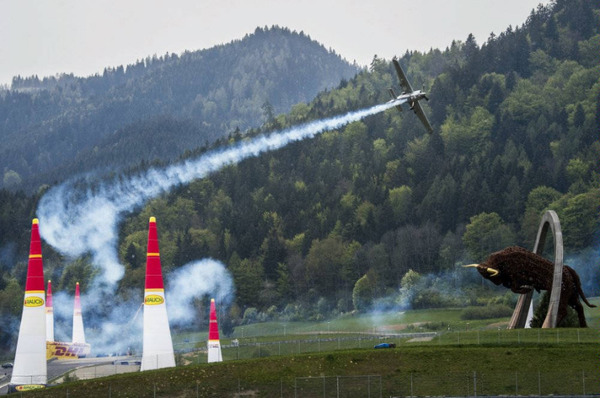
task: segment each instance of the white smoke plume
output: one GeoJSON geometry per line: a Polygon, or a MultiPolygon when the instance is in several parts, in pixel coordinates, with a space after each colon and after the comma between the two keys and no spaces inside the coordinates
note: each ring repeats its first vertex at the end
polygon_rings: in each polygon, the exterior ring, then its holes
{"type": "MultiPolygon", "coordinates": [[[[175,270],[166,276],[166,298],[167,310],[171,327],[180,325],[187,326],[193,323],[196,312],[194,305],[194,299],[208,295],[218,302],[226,305],[230,303],[234,290],[233,281],[224,264],[214,259],[205,259],[191,262],[175,270]]],[[[143,287],[140,287],[140,300],[131,300],[127,302],[113,303],[109,305],[110,311],[101,322],[90,322],[95,315],[93,309],[103,297],[94,291],[88,293],[84,291],[81,299],[84,325],[86,332],[86,340],[92,344],[93,352],[97,354],[117,354],[139,349],[143,315],[142,298],[143,287]]],[[[54,292],[53,297],[53,303],[55,322],[55,341],[67,342],[71,341],[74,299],[73,292],[54,292]]]]}
{"type": "Polygon", "coordinates": [[[40,222],[40,234],[45,241],[64,254],[74,257],[90,253],[94,264],[100,267],[101,273],[95,282],[95,288],[103,288],[112,291],[115,285],[123,276],[124,268],[119,262],[117,252],[118,225],[123,215],[141,206],[149,200],[178,186],[206,176],[227,166],[272,150],[279,149],[292,142],[312,137],[325,131],[341,127],[349,123],[383,111],[392,107],[394,103],[388,103],[336,117],[313,122],[286,130],[240,142],[230,147],[209,152],[196,159],[189,160],[163,169],[153,168],[141,175],[127,179],[119,179],[110,183],[102,183],[97,187],[87,186],[85,193],[71,181],[50,189],[41,199],[37,211],[40,222]]]}
{"type": "MultiPolygon", "coordinates": [[[[137,176],[116,178],[109,182],[99,182],[90,177],[84,182],[71,180],[52,188],[41,198],[37,211],[42,239],[64,255],[74,258],[89,254],[94,265],[99,271],[86,292],[82,293],[82,303],[107,303],[116,289],[117,283],[124,275],[124,268],[118,258],[118,225],[124,215],[140,207],[148,201],[181,185],[206,176],[227,166],[270,151],[279,149],[293,142],[313,137],[322,132],[339,128],[347,124],[384,111],[396,105],[392,102],[330,118],[316,121],[281,131],[239,142],[231,146],[211,151],[197,158],[164,168],[152,168],[137,176]]],[[[101,324],[99,337],[120,342],[124,326],[136,311],[137,305],[112,303],[112,319],[101,324]]],[[[171,303],[169,310],[178,320],[178,290],[171,290],[167,295],[171,303]]],[[[188,272],[193,273],[195,280],[206,280],[208,267],[192,265],[188,272]]],[[[86,311],[83,307],[84,319],[86,311]]]]}
{"type": "Polygon", "coordinates": [[[227,304],[230,300],[233,293],[233,281],[224,264],[214,259],[203,259],[203,260],[191,262],[173,271],[168,277],[166,302],[168,311],[169,320],[171,325],[182,324],[189,324],[194,315],[193,302],[193,298],[200,298],[205,295],[209,295],[218,302],[227,304]]]}
{"type": "Polygon", "coordinates": [[[74,296],[72,291],[71,294],[64,292],[57,292],[55,286],[52,297],[53,305],[53,313],[55,325],[55,341],[67,342],[71,341],[74,303],[74,296]]]}
{"type": "MultiPolygon", "coordinates": [[[[94,310],[98,308],[103,299],[106,304],[105,297],[93,291],[88,293],[82,290],[81,302],[86,341],[91,344],[94,354],[113,354],[127,352],[130,347],[139,348],[142,325],[142,313],[141,308],[142,300],[130,300],[126,302],[112,303],[102,307],[108,310],[103,320],[92,319],[96,316],[94,310]]],[[[70,342],[72,338],[74,292],[53,292],[53,304],[55,327],[55,341],[70,342]]],[[[142,286],[140,292],[144,291],[142,286]]]]}
{"type": "Polygon", "coordinates": [[[571,266],[579,275],[584,293],[588,298],[600,295],[600,273],[599,269],[600,261],[600,247],[596,245],[583,250],[576,254],[565,253],[564,264],[571,266]]]}

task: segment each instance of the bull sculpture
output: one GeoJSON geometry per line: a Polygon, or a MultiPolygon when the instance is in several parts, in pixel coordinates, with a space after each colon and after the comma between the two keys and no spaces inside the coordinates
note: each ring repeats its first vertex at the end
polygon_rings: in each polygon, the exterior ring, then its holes
{"type": "MultiPolygon", "coordinates": [[[[501,285],[518,294],[526,294],[534,289],[538,291],[543,290],[551,291],[554,272],[554,264],[548,260],[532,252],[520,247],[513,246],[491,254],[486,261],[480,264],[471,264],[464,267],[475,267],[482,276],[497,285],[501,285]]],[[[557,318],[557,326],[567,314],[567,305],[577,311],[580,327],[587,327],[584,310],[579,297],[590,307],[597,307],[588,302],[582,290],[579,275],[570,267],[564,264],[562,274],[562,283],[557,318]]]]}

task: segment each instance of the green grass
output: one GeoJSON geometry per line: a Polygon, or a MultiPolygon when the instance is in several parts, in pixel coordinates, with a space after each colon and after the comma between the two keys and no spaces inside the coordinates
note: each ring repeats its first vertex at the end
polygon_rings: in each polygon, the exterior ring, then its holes
{"type": "MultiPolygon", "coordinates": [[[[504,330],[508,319],[465,321],[460,320],[461,309],[429,310],[371,316],[360,315],[346,316],[327,322],[273,322],[244,326],[244,338],[240,327],[235,330],[240,347],[225,347],[232,339],[222,339],[224,363],[206,364],[206,353],[185,354],[186,366],[70,383],[28,394],[33,397],[78,396],[147,397],[246,396],[276,397],[303,396],[336,396],[335,389],[341,387],[341,396],[366,396],[367,389],[377,396],[440,395],[519,395],[548,394],[563,395],[600,394],[600,381],[597,377],[598,345],[600,338],[600,308],[585,308],[590,329],[536,329],[504,330]],[[432,340],[414,342],[400,335],[381,340],[378,334],[426,331],[428,325],[445,324],[432,340]],[[381,341],[397,342],[397,349],[373,350],[373,345],[381,341]],[[401,329],[412,324],[411,330],[401,329]]],[[[206,339],[206,333],[176,335],[175,341],[206,339]]],[[[589,300],[600,305],[600,297],[589,300]]]]}
{"type": "MultiPolygon", "coordinates": [[[[346,383],[351,379],[346,376],[375,375],[381,376],[381,396],[402,395],[413,395],[464,395],[473,389],[474,381],[479,394],[513,394],[516,390],[521,395],[537,394],[539,388],[543,394],[582,394],[585,383],[586,393],[600,394],[600,383],[596,378],[598,353],[597,344],[537,345],[526,344],[518,346],[500,344],[496,346],[408,346],[387,350],[360,349],[224,362],[216,364],[195,365],[112,377],[67,384],[29,394],[34,397],[66,396],[68,390],[69,396],[106,396],[119,397],[152,397],[156,391],[156,396],[196,396],[196,387],[200,396],[227,397],[241,391],[253,391],[256,395],[265,397],[294,396],[294,385],[302,389],[302,396],[311,396],[308,390],[322,391],[322,383],[329,383],[342,374],[346,383]],[[299,379],[307,377],[315,379],[299,379]]],[[[356,381],[346,389],[366,389],[365,378],[356,381]]],[[[371,385],[370,390],[379,389],[378,385],[371,385]]]]}
{"type": "Polygon", "coordinates": [[[387,331],[399,331],[401,327],[405,327],[412,324],[445,322],[458,324],[463,323],[460,319],[461,309],[436,309],[432,310],[417,310],[394,313],[346,315],[331,320],[320,322],[270,322],[236,327],[233,337],[237,338],[272,335],[336,332],[341,333],[381,333],[387,331]]]}
{"type": "MultiPolygon", "coordinates": [[[[232,339],[237,339],[241,342],[267,342],[294,339],[310,339],[304,335],[367,334],[376,334],[437,331],[464,332],[479,330],[491,330],[504,329],[508,323],[509,317],[503,318],[479,320],[462,320],[460,316],[464,309],[458,308],[417,310],[392,313],[346,315],[323,322],[281,322],[277,321],[238,326],[230,338],[226,338],[222,335],[221,344],[229,344],[232,339]]],[[[173,336],[174,343],[181,348],[204,347],[208,336],[207,332],[179,333],[173,336]]],[[[600,296],[588,300],[599,307],[593,308],[585,307],[586,318],[590,329],[600,329],[600,296]]]]}
{"type": "MultiPolygon", "coordinates": [[[[600,331],[592,328],[582,329],[561,328],[557,329],[530,329],[510,330],[494,328],[479,330],[445,330],[429,335],[429,340],[416,340],[413,334],[382,335],[366,334],[319,334],[276,336],[269,336],[241,339],[239,346],[230,346],[228,340],[221,340],[222,346],[222,353],[225,360],[234,360],[264,357],[299,355],[307,353],[319,353],[342,350],[369,348],[381,342],[395,342],[399,348],[419,346],[465,346],[469,345],[484,346],[511,345],[517,346],[526,345],[545,345],[549,344],[566,345],[591,344],[600,341],[600,331]]],[[[207,355],[205,351],[197,351],[182,355],[182,364],[201,364],[207,362],[207,355]]]]}
{"type": "MultiPolygon", "coordinates": [[[[417,310],[395,313],[346,315],[326,321],[318,322],[291,322],[275,321],[239,326],[235,328],[234,332],[227,341],[234,339],[258,339],[269,340],[269,336],[298,336],[308,334],[336,334],[345,333],[368,334],[377,334],[428,331],[432,330],[431,326],[437,326],[443,322],[445,330],[449,325],[452,330],[462,330],[468,328],[484,328],[499,322],[508,323],[508,318],[485,320],[464,321],[459,318],[463,310],[458,308],[451,308],[447,309],[417,310]]],[[[205,342],[208,336],[207,332],[198,332],[194,333],[183,333],[172,336],[175,344],[184,344],[186,339],[190,342],[205,342]]],[[[440,327],[434,327],[435,331],[440,327]]]]}

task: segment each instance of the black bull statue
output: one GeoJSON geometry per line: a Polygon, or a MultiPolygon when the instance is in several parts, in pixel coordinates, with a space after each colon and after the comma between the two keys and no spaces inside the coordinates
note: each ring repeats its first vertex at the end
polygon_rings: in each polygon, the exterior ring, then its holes
{"type": "MultiPolygon", "coordinates": [[[[554,272],[554,264],[548,260],[523,248],[514,246],[491,254],[486,261],[480,264],[472,264],[465,267],[475,267],[482,276],[497,285],[502,285],[516,293],[523,294],[528,293],[533,289],[551,291],[554,272]]],[[[563,268],[561,292],[557,320],[558,326],[567,314],[567,305],[577,311],[580,327],[587,327],[584,310],[579,297],[590,307],[597,307],[588,302],[582,290],[579,275],[570,267],[564,264],[563,268]]]]}

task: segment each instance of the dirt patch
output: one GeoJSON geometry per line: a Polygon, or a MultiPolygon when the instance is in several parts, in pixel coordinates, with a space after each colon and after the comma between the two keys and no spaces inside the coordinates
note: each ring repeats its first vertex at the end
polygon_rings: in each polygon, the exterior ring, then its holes
{"type": "Polygon", "coordinates": [[[408,325],[404,324],[398,324],[396,325],[389,325],[378,327],[377,330],[380,331],[386,332],[389,331],[400,331],[406,329],[408,325]]]}
{"type": "Polygon", "coordinates": [[[416,342],[424,342],[433,340],[434,337],[437,337],[435,336],[426,336],[424,337],[419,337],[413,338],[407,341],[407,343],[416,342]]]}
{"type": "Polygon", "coordinates": [[[414,322],[416,323],[406,324],[388,325],[379,327],[378,326],[377,331],[387,332],[390,331],[390,332],[406,330],[409,326],[410,326],[416,329],[415,330],[422,326],[426,324],[428,322],[414,322]]]}
{"type": "Polygon", "coordinates": [[[491,329],[498,329],[498,328],[502,329],[506,329],[509,323],[510,322],[498,322],[490,324],[484,327],[488,330],[491,329]]]}

